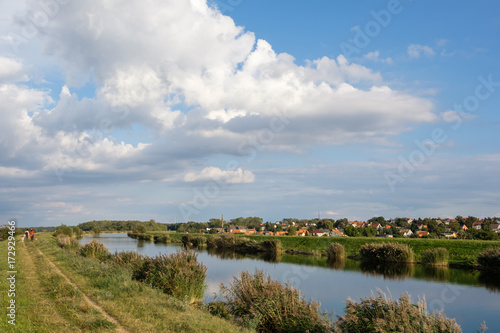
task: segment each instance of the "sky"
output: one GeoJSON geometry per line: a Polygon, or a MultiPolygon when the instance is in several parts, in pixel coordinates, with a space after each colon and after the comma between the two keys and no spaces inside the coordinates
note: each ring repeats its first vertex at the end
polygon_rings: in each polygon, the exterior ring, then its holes
{"type": "Polygon", "coordinates": [[[165,223],[257,216],[272,222],[290,217],[365,220],[375,216],[410,217],[500,216],[500,67],[497,62],[500,51],[500,3],[493,1],[422,0],[352,1],[173,0],[85,1],[59,0],[1,0],[0,13],[0,225],[14,218],[20,227],[72,225],[91,220],[154,220],[165,223]]]}

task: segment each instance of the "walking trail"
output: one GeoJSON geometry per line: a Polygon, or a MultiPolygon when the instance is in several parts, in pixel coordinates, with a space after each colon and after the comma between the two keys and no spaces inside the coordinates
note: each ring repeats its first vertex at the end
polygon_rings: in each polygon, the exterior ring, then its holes
{"type": "Polygon", "coordinates": [[[64,278],[66,282],[80,292],[87,304],[94,308],[98,311],[109,321],[116,325],[116,332],[125,333],[129,333],[129,331],[123,327],[119,321],[108,313],[99,305],[91,299],[74,283],[60,270],[58,266],[51,261],[39,248],[35,246],[35,248],[47,261],[55,270],[58,274],[64,278]]]}

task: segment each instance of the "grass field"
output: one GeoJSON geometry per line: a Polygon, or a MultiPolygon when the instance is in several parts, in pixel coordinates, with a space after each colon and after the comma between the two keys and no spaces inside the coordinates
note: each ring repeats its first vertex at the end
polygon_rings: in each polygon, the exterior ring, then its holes
{"type": "Polygon", "coordinates": [[[127,268],[110,262],[103,263],[91,258],[86,258],[58,247],[53,236],[47,233],[38,233],[36,242],[16,242],[16,325],[8,324],[8,317],[4,314],[11,299],[6,292],[9,286],[7,279],[7,242],[0,242],[0,266],[1,272],[0,287],[2,291],[1,308],[0,332],[161,332],[240,332],[245,331],[226,320],[212,316],[208,312],[175,299],[142,283],[131,280],[131,275],[127,268]],[[94,307],[87,301],[86,297],[93,301],[99,308],[94,307]]]}

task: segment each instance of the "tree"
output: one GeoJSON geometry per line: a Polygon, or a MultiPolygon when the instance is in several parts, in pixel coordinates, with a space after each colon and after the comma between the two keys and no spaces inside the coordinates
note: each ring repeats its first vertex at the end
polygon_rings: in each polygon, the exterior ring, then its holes
{"type": "Polygon", "coordinates": [[[62,234],[66,235],[70,237],[74,236],[73,235],[73,229],[70,227],[64,224],[61,224],[61,226],[57,227],[55,234],[57,235],[62,234]]]}
{"type": "Polygon", "coordinates": [[[465,219],[465,223],[468,228],[472,228],[473,223],[479,222],[477,218],[472,216],[469,216],[465,219]]]}
{"type": "Polygon", "coordinates": [[[348,224],[348,219],[346,218],[341,218],[343,219],[339,219],[336,221],[334,226],[337,228],[345,228],[348,224]]]}
{"type": "Polygon", "coordinates": [[[82,237],[83,233],[83,232],[79,227],[75,226],[74,228],[73,226],[73,232],[76,236],[78,238],[82,237]]]}
{"type": "Polygon", "coordinates": [[[358,229],[351,225],[348,225],[344,230],[344,234],[345,234],[350,237],[355,237],[359,236],[359,232],[358,229]]]}
{"type": "Polygon", "coordinates": [[[213,218],[209,220],[209,227],[212,228],[221,228],[222,226],[222,220],[220,219],[213,218]]]}
{"type": "Polygon", "coordinates": [[[323,225],[324,229],[328,229],[329,230],[333,229],[333,222],[331,220],[327,220],[325,221],[324,221],[323,225]]]}
{"type": "Polygon", "coordinates": [[[372,227],[365,227],[367,228],[363,228],[363,235],[367,237],[374,237],[377,233],[377,229],[372,227]]]}
{"type": "Polygon", "coordinates": [[[374,217],[368,220],[367,223],[369,224],[374,223],[378,223],[382,225],[383,226],[387,225],[386,224],[385,218],[381,216],[377,217],[374,217]]]}
{"type": "Polygon", "coordinates": [[[92,233],[95,235],[99,235],[101,233],[101,229],[99,227],[95,227],[92,229],[92,233]]]}
{"type": "Polygon", "coordinates": [[[460,223],[456,221],[453,221],[449,223],[449,228],[454,231],[457,232],[460,230],[460,223]]]}
{"type": "Polygon", "coordinates": [[[297,228],[294,226],[290,226],[288,230],[288,235],[291,236],[296,236],[297,232],[297,228]]]}

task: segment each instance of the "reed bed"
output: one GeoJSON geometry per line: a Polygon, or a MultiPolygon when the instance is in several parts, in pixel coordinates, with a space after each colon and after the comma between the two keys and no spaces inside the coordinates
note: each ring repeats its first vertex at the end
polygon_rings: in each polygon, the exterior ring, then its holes
{"type": "Polygon", "coordinates": [[[327,257],[329,261],[333,261],[340,260],[345,258],[345,249],[343,245],[339,243],[333,242],[326,249],[327,257]]]}
{"type": "Polygon", "coordinates": [[[477,259],[480,266],[484,268],[489,268],[500,269],[500,248],[496,247],[498,248],[493,248],[487,249],[477,255],[477,259]]]}
{"type": "Polygon", "coordinates": [[[421,255],[421,262],[424,264],[429,265],[442,266],[446,266],[448,265],[449,255],[449,251],[444,248],[432,248],[434,249],[429,249],[422,252],[421,255]]]}
{"type": "Polygon", "coordinates": [[[166,255],[161,254],[153,258],[149,257],[144,258],[144,262],[133,271],[132,277],[137,280],[142,281],[180,300],[184,300],[190,303],[196,302],[202,299],[204,295],[205,286],[205,282],[207,267],[197,261],[197,254],[190,250],[183,249],[175,253],[166,255]]]}
{"type": "Polygon", "coordinates": [[[91,240],[93,241],[82,246],[78,249],[77,253],[85,257],[94,258],[98,259],[99,260],[104,261],[110,258],[111,254],[108,249],[105,245],[95,240],[91,240]]]}
{"type": "Polygon", "coordinates": [[[362,260],[369,261],[401,262],[414,262],[414,253],[411,247],[405,244],[395,243],[371,243],[369,244],[365,244],[360,247],[359,252],[362,260]]]}
{"type": "Polygon", "coordinates": [[[349,299],[346,303],[346,315],[340,318],[337,322],[337,332],[378,332],[433,333],[457,333],[462,332],[460,326],[456,323],[455,319],[451,319],[445,316],[444,312],[430,313],[426,310],[426,305],[425,301],[420,301],[415,304],[411,300],[409,294],[402,295],[398,301],[388,298],[380,289],[376,295],[362,299],[358,302],[349,299]]]}
{"type": "MultiPolygon", "coordinates": [[[[237,277],[233,277],[233,281],[229,287],[222,286],[222,294],[226,301],[227,310],[237,322],[251,329],[261,332],[324,332],[329,331],[331,324],[318,311],[320,304],[313,301],[307,302],[299,291],[288,284],[282,285],[279,281],[272,280],[270,276],[265,276],[263,271],[256,270],[254,274],[243,272],[237,277]]],[[[215,308],[220,312],[225,313],[226,309],[224,309],[219,305],[215,308]]]]}
{"type": "Polygon", "coordinates": [[[170,241],[170,237],[167,235],[154,235],[153,237],[153,241],[156,243],[169,243],[170,241]]]}
{"type": "Polygon", "coordinates": [[[56,240],[58,244],[61,248],[64,248],[72,251],[76,251],[79,247],[79,242],[75,239],[65,234],[59,234],[56,236],[56,240]]]}

